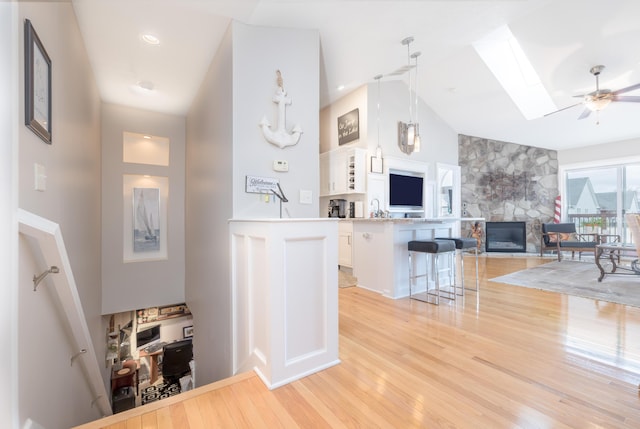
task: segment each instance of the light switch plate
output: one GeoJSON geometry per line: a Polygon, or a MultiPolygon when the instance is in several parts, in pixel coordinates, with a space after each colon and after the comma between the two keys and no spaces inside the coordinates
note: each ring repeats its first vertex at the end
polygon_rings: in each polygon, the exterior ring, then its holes
{"type": "Polygon", "coordinates": [[[283,172],[287,172],[289,169],[288,165],[288,161],[284,160],[274,160],[273,163],[273,169],[274,171],[283,172]]]}
{"type": "Polygon", "coordinates": [[[300,204],[312,204],[312,191],[310,190],[300,190],[300,196],[299,194],[300,200],[300,204]]]}
{"type": "Polygon", "coordinates": [[[45,191],[46,189],[47,182],[46,169],[43,165],[36,163],[35,162],[34,167],[34,189],[37,191],[45,191]]]}

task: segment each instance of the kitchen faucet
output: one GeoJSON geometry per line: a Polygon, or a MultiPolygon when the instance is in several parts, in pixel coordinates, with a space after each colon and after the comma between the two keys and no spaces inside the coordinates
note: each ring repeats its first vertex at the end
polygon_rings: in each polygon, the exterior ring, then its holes
{"type": "Polygon", "coordinates": [[[373,211],[373,217],[378,218],[376,217],[381,217],[382,213],[380,209],[380,204],[379,199],[375,198],[371,201],[372,207],[375,202],[376,208],[376,209],[377,210],[373,211]]]}

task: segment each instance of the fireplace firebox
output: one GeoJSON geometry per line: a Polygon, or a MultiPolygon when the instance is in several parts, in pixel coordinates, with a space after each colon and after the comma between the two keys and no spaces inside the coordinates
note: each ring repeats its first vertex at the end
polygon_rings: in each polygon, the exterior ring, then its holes
{"type": "Polygon", "coordinates": [[[509,221],[505,222],[486,222],[486,234],[485,247],[487,252],[500,252],[521,253],[526,252],[526,223],[518,221],[509,221]]]}

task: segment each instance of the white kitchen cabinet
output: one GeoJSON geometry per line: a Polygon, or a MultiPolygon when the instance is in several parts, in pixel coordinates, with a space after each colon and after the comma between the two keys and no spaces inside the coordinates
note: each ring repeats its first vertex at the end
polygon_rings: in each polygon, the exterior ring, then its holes
{"type": "Polygon", "coordinates": [[[331,163],[330,152],[321,153],[319,158],[320,162],[320,170],[319,168],[320,176],[320,196],[326,196],[331,195],[331,163]]]}
{"type": "Polygon", "coordinates": [[[353,222],[353,264],[352,268],[353,274],[358,280],[358,286],[367,289],[378,292],[386,297],[394,297],[394,264],[393,221],[363,220],[353,222]]]}
{"type": "Polygon", "coordinates": [[[366,150],[358,148],[344,149],[343,148],[320,154],[320,196],[327,196],[340,195],[366,192],[366,150]]]}
{"type": "Polygon", "coordinates": [[[348,190],[347,183],[347,154],[343,151],[338,151],[330,155],[330,179],[331,186],[330,191],[332,195],[346,194],[348,190]]]}
{"type": "Polygon", "coordinates": [[[352,222],[344,221],[340,221],[338,229],[338,265],[351,268],[352,267],[353,251],[353,229],[352,222]]]}
{"type": "Polygon", "coordinates": [[[348,193],[366,193],[366,150],[355,148],[347,151],[347,171],[348,193]]]}

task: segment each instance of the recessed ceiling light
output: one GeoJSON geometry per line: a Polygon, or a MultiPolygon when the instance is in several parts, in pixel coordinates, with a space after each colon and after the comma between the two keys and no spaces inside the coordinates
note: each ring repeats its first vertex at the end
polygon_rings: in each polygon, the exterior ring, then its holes
{"type": "Polygon", "coordinates": [[[151,136],[148,135],[144,135],[143,138],[146,139],[151,139],[151,136]]]}
{"type": "Polygon", "coordinates": [[[148,91],[152,91],[154,90],[154,86],[153,82],[144,80],[146,81],[139,81],[137,84],[138,87],[144,90],[148,91]]]}
{"type": "Polygon", "coordinates": [[[141,35],[141,39],[148,44],[153,45],[158,45],[161,43],[160,42],[159,38],[151,34],[147,33],[148,34],[143,34],[141,35]]]}
{"type": "Polygon", "coordinates": [[[155,93],[155,86],[153,82],[145,80],[139,81],[130,86],[130,90],[135,93],[146,96],[150,96],[155,93]]]}
{"type": "Polygon", "coordinates": [[[337,88],[338,91],[341,91],[345,89],[345,85],[339,85],[337,88]]]}

